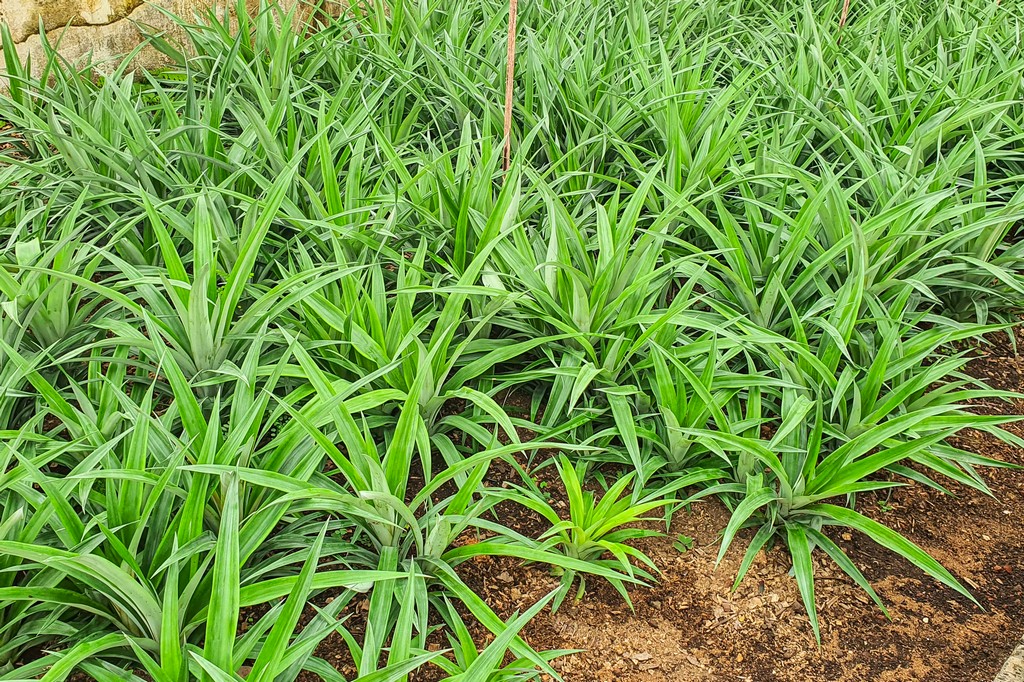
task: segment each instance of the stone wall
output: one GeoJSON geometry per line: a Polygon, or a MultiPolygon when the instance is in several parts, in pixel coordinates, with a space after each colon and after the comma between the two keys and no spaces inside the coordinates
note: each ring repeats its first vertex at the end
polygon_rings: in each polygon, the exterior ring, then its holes
{"type": "MultiPolygon", "coordinates": [[[[213,5],[213,0],[0,0],[0,23],[7,23],[23,61],[30,55],[36,70],[43,61],[40,33],[41,25],[50,44],[56,45],[61,55],[73,61],[91,59],[101,71],[112,69],[119,63],[119,57],[128,53],[144,39],[144,33],[169,32],[174,37],[172,22],[161,9],[190,20],[198,13],[203,13],[213,5]]],[[[151,67],[159,64],[162,55],[147,47],[139,56],[136,66],[151,67]]],[[[282,7],[292,7],[303,0],[278,0],[282,7]]],[[[250,12],[259,7],[259,0],[247,0],[250,12]]],[[[236,0],[228,0],[232,9],[236,0]]]]}
{"type": "MultiPolygon", "coordinates": [[[[157,7],[139,0],[0,0],[0,21],[8,25],[22,59],[31,56],[34,65],[42,62],[40,27],[44,30],[48,41],[58,46],[62,55],[74,61],[84,58],[89,58],[113,67],[118,56],[128,53],[143,40],[142,30],[166,30],[170,23],[157,7]]],[[[200,8],[201,0],[158,0],[162,6],[185,17],[200,8]]],[[[142,65],[153,65],[159,58],[154,49],[141,56],[142,65]]]]}

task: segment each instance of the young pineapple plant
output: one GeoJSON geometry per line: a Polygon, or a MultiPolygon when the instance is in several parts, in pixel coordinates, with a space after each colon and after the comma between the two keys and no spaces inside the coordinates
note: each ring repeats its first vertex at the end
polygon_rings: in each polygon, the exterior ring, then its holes
{"type": "Polygon", "coordinates": [[[503,123],[509,6],[493,0],[444,5],[397,0],[312,16],[263,3],[187,21],[148,42],[167,58],[163,68],[135,73],[129,59],[100,70],[65,61],[43,37],[43,61],[24,65],[6,27],[0,29],[5,71],[0,91],[0,209],[0,679],[92,677],[162,682],[307,679],[406,682],[423,665],[452,680],[557,679],[557,655],[528,645],[531,622],[600,578],[628,599],[658,576],[644,539],[696,499],[726,507],[723,556],[742,532],[752,536],[737,578],[769,542],[786,546],[815,636],[828,626],[816,614],[815,549],[881,602],[834,532],[856,530],[962,594],[958,577],[862,509],[865,496],[901,485],[989,493],[1003,463],[950,439],[969,427],[1018,448],[1012,417],[980,415],[971,402],[1020,399],[1013,390],[991,390],[969,374],[975,347],[1013,330],[1024,299],[1020,248],[1024,53],[1007,2],[875,3],[844,16],[804,4],[538,2],[521,5],[508,138],[503,123]],[[503,613],[466,573],[496,560],[555,567],[563,584],[517,614],[503,613]],[[536,479],[542,461],[557,469],[565,507],[554,504],[536,479]],[[515,504],[547,525],[530,535],[502,517],[515,504]]]}

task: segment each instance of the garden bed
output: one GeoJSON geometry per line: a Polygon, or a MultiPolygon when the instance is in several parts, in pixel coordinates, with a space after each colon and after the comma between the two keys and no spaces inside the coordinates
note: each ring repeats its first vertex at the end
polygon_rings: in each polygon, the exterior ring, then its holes
{"type": "MultiPolygon", "coordinates": [[[[585,649],[556,665],[568,681],[676,682],[731,679],[758,682],[880,681],[986,682],[994,677],[1024,632],[1024,470],[1001,470],[987,475],[995,498],[956,485],[954,498],[914,484],[886,493],[863,495],[859,507],[868,515],[891,526],[928,551],[970,588],[984,609],[933,582],[907,562],[860,536],[837,532],[833,536],[873,584],[891,612],[891,622],[828,560],[816,562],[819,606],[823,626],[822,647],[816,651],[786,551],[763,552],[736,593],[730,589],[747,542],[737,543],[716,571],[714,561],[729,511],[716,502],[699,503],[675,515],[668,536],[638,542],[663,572],[658,586],[631,591],[636,610],[632,613],[613,589],[604,584],[588,592],[582,603],[536,619],[525,631],[525,638],[538,649],[585,649]],[[694,546],[683,554],[673,546],[679,534],[692,538],[694,546]]],[[[553,586],[552,579],[540,567],[524,567],[510,560],[482,560],[467,569],[466,578],[504,618],[529,606],[553,586]]],[[[965,371],[997,388],[1024,392],[1024,359],[1005,343],[1006,335],[994,335],[965,371]]],[[[962,448],[1024,467],[1024,452],[984,433],[968,430],[960,435],[962,448]]],[[[979,414],[1019,414],[1024,403],[987,401],[975,407],[979,414]]],[[[1007,429],[1024,436],[1024,423],[1008,425],[1007,429]]],[[[1017,344],[1024,343],[1024,333],[1016,330],[1017,344]]]]}
{"type": "Polygon", "coordinates": [[[168,68],[143,74],[73,68],[50,49],[38,79],[1,29],[9,96],[0,96],[0,187],[0,241],[0,681],[194,682],[548,682],[718,680],[989,680],[1021,633],[1024,565],[1024,448],[1019,324],[1024,307],[1024,96],[1024,50],[1008,3],[835,3],[539,1],[511,7],[502,0],[357,3],[313,32],[275,6],[178,25],[187,47],[153,39],[168,68]]]}
{"type": "MultiPolygon", "coordinates": [[[[950,485],[954,497],[917,485],[862,496],[857,507],[867,515],[889,525],[926,550],[968,586],[983,608],[936,584],[909,563],[861,536],[836,531],[830,535],[864,572],[889,609],[891,621],[834,564],[816,557],[815,566],[822,644],[817,650],[795,581],[789,573],[792,561],[782,547],[760,553],[739,589],[731,588],[750,535],[742,536],[716,571],[715,558],[730,512],[715,500],[698,502],[674,514],[669,533],[636,542],[662,572],[656,585],[630,589],[634,610],[605,582],[593,581],[582,601],[542,612],[523,630],[523,638],[538,650],[582,650],[557,660],[554,665],[567,682],[694,682],[728,680],[756,682],[860,682],[867,679],[882,682],[988,682],[996,675],[1024,632],[1024,470],[1007,469],[988,473],[994,498],[963,486],[950,485]],[[677,544],[680,535],[692,541],[684,552],[677,544]]],[[[559,584],[548,570],[510,558],[480,557],[459,567],[464,580],[504,619],[526,610],[559,584]]],[[[1024,392],[1024,361],[1001,334],[992,334],[967,367],[966,373],[1001,389],[1024,392]]],[[[1024,467],[1024,451],[970,428],[959,435],[959,447],[1024,467]]],[[[546,529],[535,514],[514,505],[501,505],[497,517],[502,524],[528,535],[538,535],[546,529]]],[[[350,655],[340,637],[327,639],[317,653],[346,673],[353,672],[350,655]]],[[[1024,401],[979,401],[974,408],[979,414],[1018,414],[1024,401]]],[[[556,508],[566,509],[564,490],[548,468],[536,476],[553,493],[556,508]]],[[[516,476],[509,467],[496,466],[484,482],[499,487],[516,476]]],[[[348,613],[357,624],[366,611],[369,600],[357,600],[348,613]]],[[[440,680],[436,668],[427,668],[410,677],[415,682],[440,680]]],[[[471,627],[481,648],[494,638],[484,627],[471,627]]],[[[643,526],[664,533],[664,524],[651,521],[643,526]]],[[[1006,428],[1024,437],[1024,422],[1006,428]]],[[[1016,329],[1017,344],[1024,344],[1024,331],[1016,329]]]]}
{"type": "MultiPolygon", "coordinates": [[[[967,489],[956,500],[913,486],[884,497],[865,496],[861,504],[868,515],[889,523],[937,558],[968,586],[984,607],[984,611],[927,578],[909,564],[865,539],[843,534],[835,538],[862,569],[890,610],[891,622],[840,571],[826,561],[816,564],[819,607],[823,625],[822,648],[817,652],[785,551],[764,552],[735,594],[730,590],[745,544],[739,542],[716,572],[713,564],[728,512],[716,502],[701,503],[675,516],[669,536],[638,543],[663,572],[658,586],[631,591],[637,609],[633,614],[610,587],[598,584],[579,605],[539,616],[525,631],[526,640],[539,649],[587,649],[556,664],[567,681],[608,680],[647,682],[732,679],[753,681],[883,681],[985,682],[992,679],[1024,631],[1024,472],[1002,471],[990,477],[997,501],[967,489]],[[694,547],[683,555],[673,547],[677,533],[694,538],[694,547]]],[[[542,568],[518,566],[515,561],[483,561],[466,568],[466,578],[504,618],[529,606],[556,584],[542,568]]],[[[983,436],[970,445],[981,452],[1024,465],[1024,453],[1007,449],[983,436]]]]}

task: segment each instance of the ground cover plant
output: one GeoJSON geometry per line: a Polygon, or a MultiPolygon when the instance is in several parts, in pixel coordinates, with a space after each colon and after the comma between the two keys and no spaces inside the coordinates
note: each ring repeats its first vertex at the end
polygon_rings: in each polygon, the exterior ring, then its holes
{"type": "Polygon", "coordinates": [[[317,648],[328,635],[344,639],[355,680],[523,680],[551,674],[560,651],[536,651],[519,634],[533,616],[608,580],[625,598],[658,578],[657,567],[630,543],[695,504],[724,504],[733,516],[723,531],[720,560],[739,536],[749,539],[737,584],[763,547],[785,547],[806,609],[808,645],[819,637],[812,556],[822,553],[885,610],[862,571],[835,542],[835,531],[861,532],[949,589],[971,597],[959,579],[904,536],[858,512],[858,494],[911,483],[944,490],[950,480],[985,492],[1001,462],[959,449],[949,440],[968,426],[1024,447],[1004,426],[1016,417],[975,415],[965,400],[1014,398],[962,373],[966,343],[1014,325],[1024,305],[1024,260],[1018,234],[1024,218],[1023,17],[1015,2],[871,0],[825,4],[724,0],[665,3],[537,2],[520,4],[510,168],[502,168],[507,6],[491,0],[444,3],[398,1],[308,17],[274,7],[179,20],[179,36],[151,36],[167,66],[135,75],[125,63],[100,72],[67,63],[49,48],[45,64],[22,65],[4,32],[7,94],[0,97],[0,646],[0,680],[237,680],[347,679],[317,648]],[[527,611],[503,621],[459,573],[487,555],[549,566],[561,585],[527,611]],[[533,535],[502,525],[499,506],[512,504],[535,511],[544,526],[533,535]],[[484,484],[498,465],[517,474],[502,487],[484,484]],[[551,504],[548,481],[564,486],[569,506],[551,504]],[[469,621],[493,633],[488,644],[473,641],[469,621]]]}

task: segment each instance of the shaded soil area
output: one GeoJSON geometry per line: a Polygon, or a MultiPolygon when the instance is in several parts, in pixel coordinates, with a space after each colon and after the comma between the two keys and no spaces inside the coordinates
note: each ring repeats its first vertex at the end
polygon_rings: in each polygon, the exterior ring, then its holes
{"type": "MultiPolygon", "coordinates": [[[[714,563],[729,511],[716,500],[705,500],[675,514],[668,535],[634,542],[662,571],[657,585],[629,590],[635,607],[632,611],[611,586],[598,579],[588,580],[586,597],[576,604],[570,596],[554,615],[546,608],[521,634],[535,649],[581,649],[553,663],[567,682],[675,682],[733,680],[756,682],[907,682],[989,682],[1024,633],[1024,470],[1002,469],[984,472],[994,497],[949,482],[952,497],[918,484],[860,496],[856,509],[902,533],[937,559],[970,589],[978,605],[933,581],[906,561],[857,534],[839,531],[830,534],[869,579],[890,611],[890,621],[836,565],[816,552],[816,591],[823,645],[817,648],[783,547],[759,553],[744,581],[734,593],[731,588],[752,531],[742,532],[717,570],[714,563]],[[682,552],[673,546],[680,535],[693,539],[691,548],[682,552]]],[[[546,568],[509,558],[485,557],[466,562],[457,569],[464,580],[504,619],[528,608],[558,584],[546,568]]],[[[976,352],[966,372],[1004,390],[1024,391],[1024,361],[1004,334],[976,352]]],[[[1024,451],[983,432],[967,428],[953,445],[1022,466],[1024,451]]],[[[497,509],[500,522],[525,534],[537,536],[546,528],[533,513],[505,502],[497,509]]],[[[331,637],[317,653],[345,674],[352,674],[351,659],[342,639],[331,637]]],[[[974,405],[979,414],[1018,414],[1024,412],[1024,401],[987,401],[974,405]]],[[[358,597],[348,609],[348,627],[358,634],[367,600],[358,597]]],[[[554,470],[541,471],[557,507],[565,504],[554,470]]],[[[487,476],[489,486],[516,479],[498,463],[487,476]]],[[[442,677],[435,667],[412,674],[414,682],[431,682],[442,677]]],[[[487,631],[467,618],[480,647],[492,638],[487,631]]],[[[1024,423],[1014,423],[1006,429],[1024,438],[1024,423]]],[[[649,527],[664,532],[664,522],[649,527]]],[[[435,646],[448,647],[439,637],[435,646]]]]}

